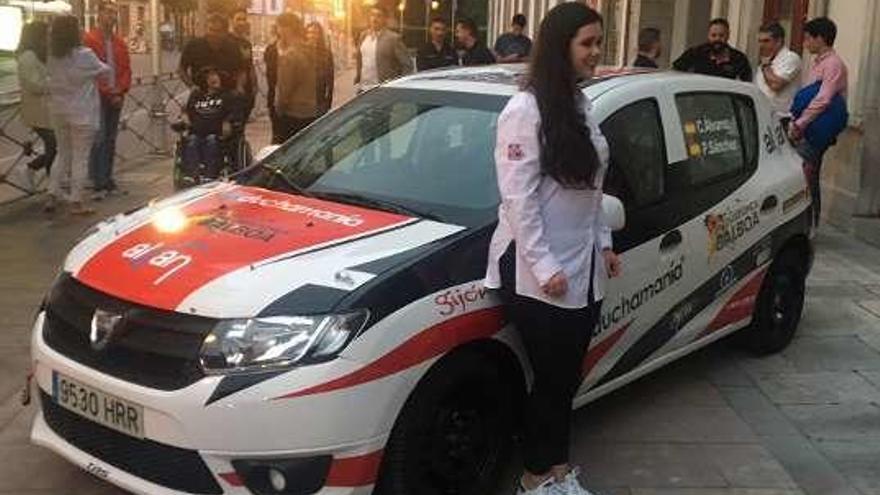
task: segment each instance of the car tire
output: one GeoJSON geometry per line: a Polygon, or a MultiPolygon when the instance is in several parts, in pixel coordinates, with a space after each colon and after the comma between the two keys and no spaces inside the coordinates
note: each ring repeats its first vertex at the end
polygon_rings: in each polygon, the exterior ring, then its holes
{"type": "Polygon", "coordinates": [[[516,415],[514,380],[506,379],[500,366],[492,366],[492,359],[479,352],[465,350],[446,357],[429,371],[413,392],[399,415],[385,449],[381,470],[374,494],[387,495],[483,495],[496,492],[501,471],[507,464],[513,445],[513,428],[516,415]]]}
{"type": "Polygon", "coordinates": [[[752,324],[741,333],[738,342],[741,346],[756,354],[765,355],[779,352],[786,348],[792,340],[799,324],[804,304],[806,271],[804,259],[794,249],[782,252],[772,264],[763,282],[755,306],[752,324]]]}

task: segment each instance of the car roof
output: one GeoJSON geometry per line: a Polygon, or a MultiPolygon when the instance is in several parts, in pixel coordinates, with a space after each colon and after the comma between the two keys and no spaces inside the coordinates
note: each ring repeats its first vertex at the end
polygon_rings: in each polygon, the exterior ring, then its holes
{"type": "MultiPolygon", "coordinates": [[[[386,84],[386,87],[420,89],[451,92],[488,94],[502,96],[510,96],[517,92],[520,83],[526,75],[527,64],[497,64],[484,66],[445,68],[421,72],[401,78],[386,84]]],[[[602,66],[597,69],[596,76],[583,86],[586,95],[595,101],[603,94],[613,89],[628,86],[641,86],[646,83],[675,87],[676,83],[688,81],[690,87],[696,82],[701,89],[709,91],[722,91],[737,88],[741,91],[751,92],[748,84],[721,78],[669,70],[646,69],[629,67],[618,67],[602,66]]]]}

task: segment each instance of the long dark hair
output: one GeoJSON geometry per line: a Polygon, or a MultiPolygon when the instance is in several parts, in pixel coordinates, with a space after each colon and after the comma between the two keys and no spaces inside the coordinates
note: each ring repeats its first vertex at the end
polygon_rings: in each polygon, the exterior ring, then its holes
{"type": "Polygon", "coordinates": [[[325,37],[325,32],[323,27],[318,21],[312,21],[304,27],[307,32],[311,28],[316,28],[318,32],[318,40],[317,47],[319,51],[323,53],[328,50],[328,48],[325,37]]]}
{"type": "Polygon", "coordinates": [[[81,46],[81,36],[78,17],[70,15],[63,15],[54,18],[51,25],[49,40],[50,52],[53,57],[60,58],[65,57],[71,53],[75,47],[81,46]]]}
{"type": "Polygon", "coordinates": [[[16,53],[21,54],[29,50],[33,52],[42,63],[46,63],[48,39],[48,25],[44,22],[38,20],[25,24],[21,32],[20,41],[16,53]]]}
{"type": "Polygon", "coordinates": [[[584,120],[583,107],[578,97],[577,77],[572,66],[570,43],[581,27],[595,23],[602,23],[602,17],[594,10],[578,2],[566,2],[558,5],[549,11],[541,23],[532,58],[528,76],[523,87],[532,92],[536,98],[541,118],[541,168],[543,173],[550,176],[565,187],[583,189],[594,188],[595,175],[600,166],[597,152],[590,139],[590,131],[584,120]]]}

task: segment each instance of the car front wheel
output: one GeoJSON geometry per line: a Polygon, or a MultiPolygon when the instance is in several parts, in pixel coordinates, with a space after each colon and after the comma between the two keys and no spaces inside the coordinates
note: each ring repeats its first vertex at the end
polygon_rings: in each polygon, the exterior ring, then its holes
{"type": "Polygon", "coordinates": [[[478,352],[464,351],[447,357],[432,368],[411,395],[397,420],[386,448],[379,480],[374,493],[384,495],[482,495],[493,493],[512,446],[512,430],[515,413],[511,383],[491,361],[478,352]]]}

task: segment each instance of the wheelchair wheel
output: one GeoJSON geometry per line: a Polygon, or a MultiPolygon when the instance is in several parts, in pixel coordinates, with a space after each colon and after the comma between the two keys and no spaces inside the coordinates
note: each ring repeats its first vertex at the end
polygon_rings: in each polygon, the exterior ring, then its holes
{"type": "Polygon", "coordinates": [[[242,170],[249,167],[253,162],[253,155],[251,147],[246,138],[242,138],[238,147],[237,148],[237,154],[234,172],[242,170]]]}

